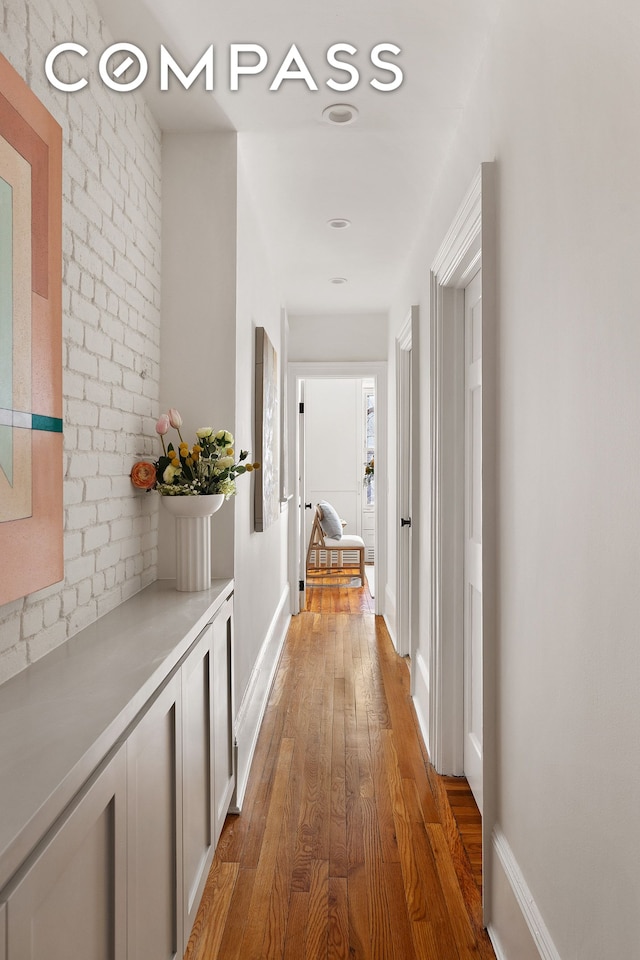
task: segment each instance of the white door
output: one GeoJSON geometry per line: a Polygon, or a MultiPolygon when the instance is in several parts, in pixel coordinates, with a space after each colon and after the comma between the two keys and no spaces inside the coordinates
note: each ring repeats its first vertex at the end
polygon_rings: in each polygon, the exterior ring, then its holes
{"type": "Polygon", "coordinates": [[[465,288],[464,329],[465,454],[464,563],[464,771],[481,813],[483,805],[483,730],[482,726],[483,708],[482,682],[483,636],[482,632],[483,612],[482,579],[482,295],[481,272],[479,271],[465,288]]]}
{"type": "MultiPolygon", "coordinates": [[[[318,378],[305,381],[305,478],[306,500],[314,506],[323,499],[329,502],[346,523],[345,534],[361,535],[361,504],[363,488],[364,465],[362,459],[362,393],[360,380],[348,378],[324,379],[318,378]]],[[[305,537],[308,544],[314,513],[314,509],[306,511],[305,537]]]]}
{"type": "Polygon", "coordinates": [[[398,651],[402,656],[411,655],[411,649],[412,516],[412,429],[411,374],[412,354],[411,347],[402,348],[398,345],[396,354],[397,360],[397,416],[398,438],[397,481],[398,511],[397,584],[397,629],[398,651]]]}

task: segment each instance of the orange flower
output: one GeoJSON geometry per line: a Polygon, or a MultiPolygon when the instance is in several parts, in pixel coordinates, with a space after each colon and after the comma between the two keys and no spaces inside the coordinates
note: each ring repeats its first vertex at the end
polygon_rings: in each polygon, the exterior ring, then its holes
{"type": "Polygon", "coordinates": [[[156,479],[156,469],[153,463],[145,461],[140,461],[133,465],[131,473],[131,481],[136,488],[147,490],[151,489],[155,485],[156,479]]]}

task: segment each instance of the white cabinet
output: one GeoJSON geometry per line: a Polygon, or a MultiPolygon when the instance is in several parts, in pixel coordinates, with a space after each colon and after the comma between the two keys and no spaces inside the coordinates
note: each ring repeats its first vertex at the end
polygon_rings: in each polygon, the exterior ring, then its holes
{"type": "Polygon", "coordinates": [[[232,622],[233,600],[228,598],[199,637],[174,676],[139,721],[127,741],[128,798],[128,960],[174,960],[184,954],[235,784],[233,767],[231,690],[232,622]]]}
{"type": "Polygon", "coordinates": [[[182,814],[183,856],[183,912],[184,930],[191,931],[214,851],[213,805],[214,784],[213,780],[212,689],[212,642],[214,625],[210,625],[201,637],[182,668],[183,740],[183,795],[182,814]]]}
{"type": "Polygon", "coordinates": [[[233,756],[232,654],[233,602],[229,598],[219,610],[214,620],[200,638],[182,667],[182,716],[183,798],[182,809],[184,917],[185,947],[200,901],[217,842],[229,807],[235,784],[233,756]]]}
{"type": "Polygon", "coordinates": [[[181,700],[180,675],[175,674],[137,724],[127,741],[127,812],[128,846],[127,854],[128,960],[172,960],[183,955],[183,922],[181,898],[182,870],[180,816],[182,800],[181,757],[181,700]]]}
{"type": "Polygon", "coordinates": [[[120,749],[90,782],[59,825],[55,825],[18,874],[6,893],[7,960],[67,960],[71,957],[81,957],[85,960],[126,960],[126,771],[124,750],[120,749]]]}
{"type": "Polygon", "coordinates": [[[229,596],[217,604],[207,625],[140,700],[109,753],[0,893],[0,960],[161,960],[178,960],[183,956],[235,785],[233,739],[232,667],[233,599],[229,596]]]}
{"type": "Polygon", "coordinates": [[[233,601],[230,599],[225,602],[213,624],[213,706],[214,776],[214,846],[219,838],[235,787],[235,775],[233,729],[233,684],[232,661],[233,635],[233,601]]]}

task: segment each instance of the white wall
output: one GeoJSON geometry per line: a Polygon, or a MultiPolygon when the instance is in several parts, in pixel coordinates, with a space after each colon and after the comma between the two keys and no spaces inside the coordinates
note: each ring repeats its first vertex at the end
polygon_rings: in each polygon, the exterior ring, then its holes
{"type": "MultiPolygon", "coordinates": [[[[392,313],[392,331],[399,328],[411,302],[420,302],[422,371],[428,371],[429,266],[481,160],[497,160],[498,277],[498,517],[499,575],[496,703],[498,731],[497,816],[507,860],[494,859],[493,921],[508,960],[531,955],[526,925],[512,922],[512,893],[520,881],[520,907],[530,898],[541,922],[538,936],[549,956],[580,960],[636,955],[640,938],[640,894],[636,860],[640,842],[640,770],[637,759],[640,593],[636,586],[640,578],[640,380],[636,372],[640,348],[640,293],[633,283],[640,240],[639,133],[630,119],[637,114],[637,8],[628,0],[612,8],[601,2],[525,0],[505,6],[445,167],[436,200],[425,218],[425,234],[392,313]]],[[[429,408],[425,390],[421,394],[423,506],[428,503],[429,408]]],[[[421,573],[428,578],[428,530],[423,508],[421,573]]],[[[421,644],[428,647],[428,618],[421,615],[421,644]]]]}
{"type": "MultiPolygon", "coordinates": [[[[264,705],[289,616],[289,591],[287,579],[287,537],[288,511],[284,504],[278,520],[263,532],[255,533],[253,527],[253,478],[241,478],[236,499],[235,536],[235,675],[236,707],[239,713],[237,729],[240,794],[246,781],[252,739],[257,733],[258,716],[255,711],[264,705]]],[[[254,449],[255,439],[254,407],[255,395],[255,330],[258,325],[265,328],[281,363],[282,352],[281,333],[286,325],[281,323],[281,296],[268,255],[268,243],[256,218],[242,158],[242,138],[239,134],[239,152],[237,201],[237,302],[236,345],[237,365],[235,430],[237,442],[246,448],[254,449]]]]}
{"type": "Polygon", "coordinates": [[[0,681],[8,678],[155,579],[157,558],[157,505],[152,497],[135,493],[128,476],[135,460],[153,453],[150,431],[158,409],[160,316],[160,132],[140,95],[115,96],[96,82],[75,95],[56,92],[45,80],[42,64],[53,43],[68,40],[80,23],[84,41],[92,50],[103,49],[114,39],[105,31],[92,0],[4,0],[0,8],[0,49],[63,127],[63,278],[64,532],[65,581],[0,608],[0,681]]]}
{"type": "MultiPolygon", "coordinates": [[[[191,433],[202,424],[233,431],[237,449],[255,450],[254,400],[255,396],[255,327],[264,325],[279,355],[281,351],[281,301],[259,226],[254,219],[252,202],[240,160],[240,138],[234,133],[199,134],[165,133],[163,137],[163,319],[161,393],[163,409],[176,406],[191,433]]],[[[241,800],[259,722],[288,618],[288,586],[286,578],[287,510],[263,533],[253,533],[253,478],[246,474],[237,480],[237,494],[212,517],[212,575],[235,577],[234,679],[239,790],[241,800]]],[[[175,559],[174,525],[172,518],[161,513],[159,576],[174,577],[175,559]]]]}
{"type": "MultiPolygon", "coordinates": [[[[163,285],[161,391],[162,410],[177,407],[184,421],[183,437],[195,439],[195,430],[204,425],[233,432],[235,419],[236,359],[235,319],[236,303],[236,178],[237,150],[236,133],[190,134],[164,132],[162,150],[163,176],[162,269],[163,285]]],[[[229,501],[212,517],[212,576],[233,576],[234,501],[229,501]]],[[[159,577],[175,577],[175,521],[162,510],[160,517],[159,577]]],[[[160,440],[155,438],[155,452],[160,453],[160,440]]],[[[248,441],[238,436],[245,448],[248,441]]]]}
{"type": "Polygon", "coordinates": [[[388,319],[385,313],[373,313],[371,314],[351,314],[327,316],[311,316],[289,315],[290,328],[289,361],[340,361],[387,360],[388,319]]]}

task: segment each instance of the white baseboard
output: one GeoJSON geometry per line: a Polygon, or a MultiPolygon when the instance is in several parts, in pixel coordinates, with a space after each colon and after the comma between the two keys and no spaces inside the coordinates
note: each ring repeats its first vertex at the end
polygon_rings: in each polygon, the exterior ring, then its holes
{"type": "Polygon", "coordinates": [[[255,663],[236,718],[234,742],[236,778],[236,788],[229,812],[236,813],[240,812],[261,725],[291,618],[289,603],[290,589],[286,584],[255,663]]]}
{"type": "Polygon", "coordinates": [[[491,923],[487,928],[487,932],[491,941],[496,956],[496,960],[509,960],[506,953],[503,948],[496,929],[495,929],[491,923]]]}
{"type": "Polygon", "coordinates": [[[385,600],[383,618],[387,627],[389,634],[395,649],[397,650],[396,610],[396,600],[395,595],[387,584],[385,591],[385,600]]]}
{"type": "Polygon", "coordinates": [[[428,720],[429,712],[429,680],[427,667],[422,653],[418,650],[412,663],[412,670],[415,671],[413,683],[413,703],[421,733],[428,752],[431,757],[431,749],[428,720]]]}
{"type": "MultiPolygon", "coordinates": [[[[502,870],[528,929],[532,943],[542,960],[562,960],[553,941],[526,881],[504,834],[499,827],[495,827],[492,836],[492,844],[498,863],[502,870]]],[[[519,960],[525,949],[518,951],[519,956],[510,956],[504,948],[508,938],[508,930],[502,936],[498,923],[490,923],[488,930],[499,960],[519,960]]]]}

